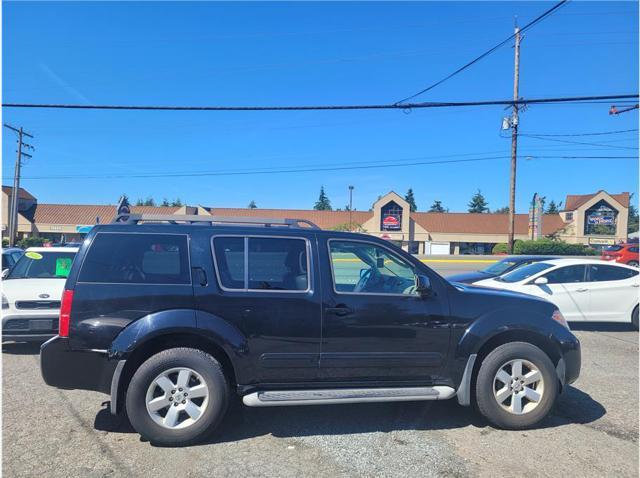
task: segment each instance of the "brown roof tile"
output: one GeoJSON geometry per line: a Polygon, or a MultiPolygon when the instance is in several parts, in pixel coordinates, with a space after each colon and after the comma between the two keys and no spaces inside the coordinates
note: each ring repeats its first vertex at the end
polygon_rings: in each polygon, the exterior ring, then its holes
{"type": "MultiPolygon", "coordinates": [[[[604,191],[600,191],[595,193],[583,195],[567,195],[566,197],[564,211],[573,211],[577,209],[598,194],[604,191]]],[[[611,194],[609,195],[625,207],[629,207],[630,195],[628,192],[617,194],[611,194]]]]}
{"type": "MultiPolygon", "coordinates": [[[[20,187],[19,190],[19,198],[22,199],[30,200],[34,200],[37,199],[33,196],[27,191],[24,188],[20,187]]],[[[14,187],[2,185],[2,191],[8,195],[10,196],[12,192],[13,188],[14,187]]]]}
{"type": "MultiPolygon", "coordinates": [[[[83,205],[61,204],[36,204],[33,216],[36,223],[53,224],[91,225],[96,223],[96,218],[99,217],[100,223],[107,223],[112,221],[116,213],[116,205],[83,205]]],[[[136,206],[131,206],[131,213],[174,214],[180,207],[174,207],[136,206]]]]}
{"type": "MultiPolygon", "coordinates": [[[[319,227],[323,229],[330,229],[342,224],[349,224],[349,211],[324,211],[310,210],[280,209],[259,209],[237,208],[206,208],[212,215],[234,217],[251,217],[305,219],[313,222],[319,227]]],[[[352,211],[352,218],[353,224],[362,224],[372,217],[373,213],[366,211],[352,211]]]]}
{"type": "MultiPolygon", "coordinates": [[[[481,234],[508,234],[508,214],[472,213],[440,213],[416,212],[411,215],[417,223],[430,233],[458,233],[481,234]]],[[[559,215],[543,215],[543,235],[548,235],[553,233],[564,226],[564,223],[559,215]]],[[[515,234],[528,234],[528,214],[515,214],[515,234]]]]}

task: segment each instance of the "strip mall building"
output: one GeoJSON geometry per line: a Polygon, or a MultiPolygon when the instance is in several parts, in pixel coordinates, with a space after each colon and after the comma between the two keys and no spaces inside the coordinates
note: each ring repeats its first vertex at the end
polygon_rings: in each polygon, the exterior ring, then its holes
{"type": "MultiPolygon", "coordinates": [[[[219,216],[258,216],[270,218],[298,218],[310,220],[323,229],[347,229],[351,223],[354,229],[395,242],[412,253],[425,254],[489,254],[495,244],[507,242],[508,214],[487,214],[411,212],[409,204],[396,192],[389,192],[374,203],[371,211],[318,211],[314,210],[215,208],[200,206],[166,207],[132,206],[131,213],[212,215],[219,216]]],[[[556,237],[567,242],[600,246],[626,241],[630,193],[612,194],[600,191],[590,195],[567,195],[564,210],[557,214],[542,214],[542,236],[556,237]]],[[[79,241],[94,224],[112,222],[116,212],[115,205],[46,204],[37,202],[37,198],[21,188],[18,203],[18,237],[39,236],[55,241],[79,241]]],[[[529,235],[529,214],[517,214],[515,220],[515,239],[527,239],[529,235]]],[[[12,188],[3,185],[2,218],[2,235],[8,231],[7,221],[12,188]]]]}

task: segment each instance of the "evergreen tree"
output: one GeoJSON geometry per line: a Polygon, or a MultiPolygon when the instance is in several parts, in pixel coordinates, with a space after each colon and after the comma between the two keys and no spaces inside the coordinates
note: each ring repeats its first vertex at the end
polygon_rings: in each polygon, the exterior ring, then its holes
{"type": "Polygon", "coordinates": [[[468,204],[468,213],[484,213],[489,211],[488,204],[486,200],[482,194],[480,189],[478,189],[477,193],[474,194],[471,200],[468,204]]]}
{"type": "Polygon", "coordinates": [[[547,214],[558,214],[562,204],[562,201],[556,204],[554,200],[551,200],[547,208],[544,213],[547,214]]]}
{"type": "Polygon", "coordinates": [[[139,198],[138,198],[135,205],[138,206],[143,206],[144,204],[144,203],[143,199],[139,198]]]}
{"type": "Polygon", "coordinates": [[[314,207],[315,210],[332,210],[331,203],[324,190],[324,189],[323,185],[320,190],[320,192],[318,200],[315,204],[314,207]]]}
{"type": "Polygon", "coordinates": [[[504,206],[504,207],[499,208],[494,211],[494,213],[501,214],[508,214],[509,212],[509,208],[508,206],[504,206]]]}
{"type": "Polygon", "coordinates": [[[180,199],[181,198],[176,198],[171,202],[171,206],[176,207],[180,207],[184,205],[180,199]]]}
{"type": "Polygon", "coordinates": [[[417,207],[412,189],[410,187],[406,194],[404,199],[408,202],[410,207],[410,211],[413,212],[417,211],[417,207]]]}
{"type": "Polygon", "coordinates": [[[170,204],[168,200],[166,199],[168,198],[163,198],[161,205],[162,207],[166,207],[170,206],[170,204]]]}
{"type": "Polygon", "coordinates": [[[257,205],[255,201],[253,200],[252,199],[248,205],[248,208],[251,209],[256,209],[257,207],[257,205]]]}
{"type": "Polygon", "coordinates": [[[153,198],[149,196],[144,202],[143,205],[146,206],[155,206],[155,202],[153,198]]]}
{"type": "Polygon", "coordinates": [[[435,212],[442,213],[447,212],[443,206],[442,205],[442,201],[438,200],[434,200],[434,201],[429,210],[429,212],[435,212]]]}
{"type": "Polygon", "coordinates": [[[635,233],[639,232],[639,215],[638,210],[633,201],[634,192],[630,196],[629,206],[628,213],[628,226],[627,230],[628,234],[635,233]]]}

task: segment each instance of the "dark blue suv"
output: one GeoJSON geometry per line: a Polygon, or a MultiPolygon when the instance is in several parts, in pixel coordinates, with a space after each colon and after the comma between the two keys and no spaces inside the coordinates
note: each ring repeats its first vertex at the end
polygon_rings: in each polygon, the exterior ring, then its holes
{"type": "Polygon", "coordinates": [[[246,406],[276,406],[365,402],[457,399],[461,405],[477,404],[479,411],[495,426],[514,429],[533,426],[547,415],[563,387],[577,379],[580,367],[580,345],[553,304],[530,296],[450,283],[408,254],[384,240],[366,235],[322,230],[303,220],[131,215],[118,217],[119,223],[93,227],[75,258],[63,295],[58,334],[41,348],[41,370],[47,384],[64,389],[88,389],[110,394],[111,413],[126,412],[134,428],[152,443],[164,445],[190,444],[201,439],[219,424],[233,396],[240,396],[246,406]]]}

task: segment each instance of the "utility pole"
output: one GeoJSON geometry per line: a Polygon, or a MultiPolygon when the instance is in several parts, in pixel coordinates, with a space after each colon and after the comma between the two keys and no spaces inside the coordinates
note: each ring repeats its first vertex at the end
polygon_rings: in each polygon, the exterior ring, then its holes
{"type": "Polygon", "coordinates": [[[352,231],[353,228],[352,223],[352,208],[353,210],[352,201],[353,192],[354,186],[350,185],[348,186],[349,190],[349,231],[352,231]]]}
{"type": "Polygon", "coordinates": [[[5,127],[17,133],[18,135],[18,145],[16,161],[15,165],[14,178],[11,199],[11,207],[9,213],[9,245],[14,246],[16,242],[18,230],[18,207],[21,169],[22,157],[24,156],[31,158],[32,156],[23,152],[23,148],[28,148],[35,149],[30,145],[23,142],[23,137],[33,138],[33,136],[25,132],[21,126],[19,129],[7,124],[4,124],[5,127]]]}
{"type": "MultiPolygon", "coordinates": [[[[515,211],[516,168],[517,164],[517,148],[518,126],[519,119],[518,110],[518,104],[514,103],[513,107],[511,123],[512,134],[511,151],[510,189],[509,204],[508,254],[513,254],[514,243],[515,211]]],[[[515,50],[514,73],[514,81],[513,96],[514,102],[519,100],[519,74],[520,52],[520,42],[521,38],[520,29],[517,25],[515,28],[515,50]]]]}

